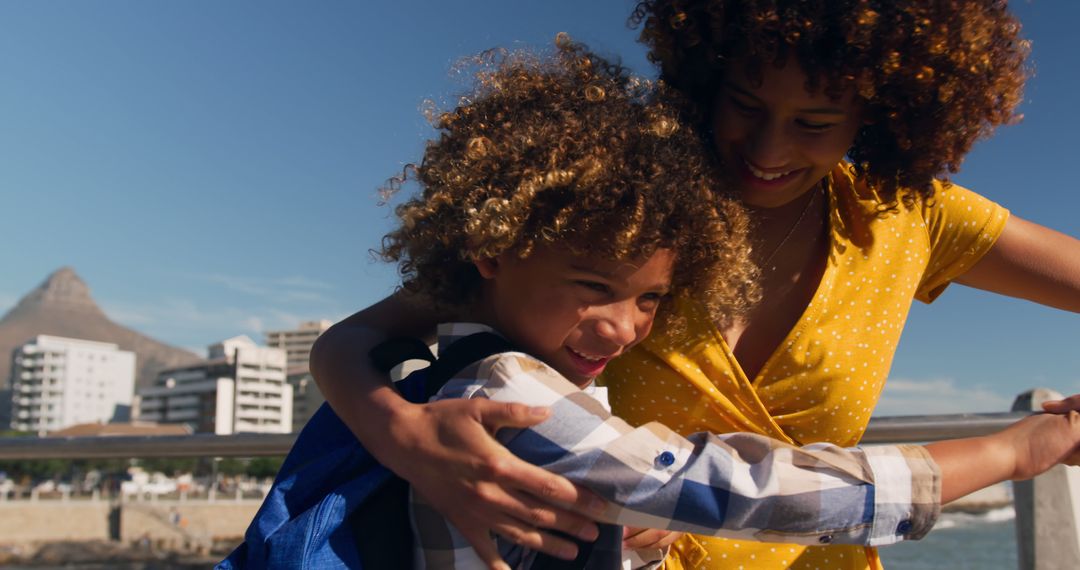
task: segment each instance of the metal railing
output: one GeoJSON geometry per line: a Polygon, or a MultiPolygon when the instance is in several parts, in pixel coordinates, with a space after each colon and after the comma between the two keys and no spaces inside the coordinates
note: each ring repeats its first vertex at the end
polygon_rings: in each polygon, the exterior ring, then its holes
{"type": "MultiPolygon", "coordinates": [[[[227,435],[196,434],[179,436],[43,437],[20,437],[0,438],[0,459],[71,459],[193,457],[237,457],[278,456],[287,454],[296,438],[296,434],[245,434],[227,435]]],[[[933,441],[983,435],[997,431],[1026,416],[1028,412],[883,417],[871,419],[861,444],[878,444],[933,441]]]]}
{"type": "MultiPolygon", "coordinates": [[[[58,438],[18,437],[0,438],[0,460],[25,459],[52,459],[200,457],[236,457],[281,456],[287,454],[297,434],[243,434],[222,436],[206,434],[181,436],[126,436],[58,438]]],[[[1080,509],[1072,507],[1080,504],[1080,473],[1059,466],[1032,481],[1018,483],[1014,486],[1016,499],[1019,567],[1024,570],[1080,567],[1080,509]],[[1059,505],[1052,509],[1045,505],[1059,505]]],[[[946,439],[979,436],[998,431],[1032,413],[1028,411],[1017,411],[1008,413],[995,413],[883,417],[871,419],[861,444],[879,444],[936,441],[946,439]]],[[[1061,397],[1058,394],[1040,389],[1017,396],[1014,410],[1038,410],[1038,402],[1061,397]]]]}

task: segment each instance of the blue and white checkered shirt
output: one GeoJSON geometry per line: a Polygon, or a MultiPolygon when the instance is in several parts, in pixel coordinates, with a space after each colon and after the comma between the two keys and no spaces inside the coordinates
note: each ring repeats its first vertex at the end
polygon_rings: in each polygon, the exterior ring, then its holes
{"type": "MultiPolygon", "coordinates": [[[[636,428],[611,414],[605,402],[582,390],[541,361],[518,351],[494,355],[464,368],[432,398],[480,398],[550,407],[553,415],[539,425],[525,429],[501,429],[495,436],[514,454],[592,490],[610,502],[602,521],[616,525],[657,528],[740,539],[807,544],[841,543],[881,545],[922,537],[933,525],[940,511],[940,471],[923,447],[911,445],[844,448],[822,443],[798,447],[756,434],[694,434],[684,438],[656,421],[636,428]]],[[[415,537],[416,569],[487,568],[456,529],[414,494],[411,504],[415,537]]],[[[511,568],[529,568],[536,553],[496,537],[500,553],[511,568]]],[[[493,329],[473,323],[449,323],[439,327],[439,350],[463,336],[493,329]]],[[[606,527],[593,552],[617,552],[622,538],[619,528],[606,527]]]]}

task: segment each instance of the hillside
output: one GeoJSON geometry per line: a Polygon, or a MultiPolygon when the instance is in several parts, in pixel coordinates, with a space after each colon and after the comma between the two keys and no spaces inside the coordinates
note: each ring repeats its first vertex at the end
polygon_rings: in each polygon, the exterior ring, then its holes
{"type": "Polygon", "coordinates": [[[12,350],[37,335],[42,334],[114,343],[122,349],[136,352],[136,387],[148,386],[160,370],[197,361],[199,357],[191,352],[168,345],[111,321],[93,300],[88,286],[69,266],[54,272],[39,286],[24,296],[0,321],[0,386],[8,386],[12,350]]]}

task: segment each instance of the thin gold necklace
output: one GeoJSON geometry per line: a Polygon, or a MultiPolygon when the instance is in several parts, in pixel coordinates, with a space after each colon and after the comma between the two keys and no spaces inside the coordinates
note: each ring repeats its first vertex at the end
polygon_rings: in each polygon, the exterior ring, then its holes
{"type": "Polygon", "coordinates": [[[779,243],[773,250],[763,263],[761,267],[767,267],[772,271],[776,270],[775,266],[770,267],[770,263],[773,259],[781,250],[795,232],[802,222],[811,208],[811,205],[815,202],[820,187],[815,187],[811,196],[806,205],[794,223],[789,229],[779,243]]]}

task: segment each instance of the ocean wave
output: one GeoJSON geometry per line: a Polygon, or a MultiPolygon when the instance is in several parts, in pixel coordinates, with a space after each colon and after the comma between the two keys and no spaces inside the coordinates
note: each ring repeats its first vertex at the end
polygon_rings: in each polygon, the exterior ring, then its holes
{"type": "Polygon", "coordinates": [[[934,528],[941,529],[968,527],[976,525],[997,523],[1009,521],[1015,519],[1016,515],[1014,508],[1010,506],[991,509],[981,513],[945,513],[941,515],[934,528]]]}

